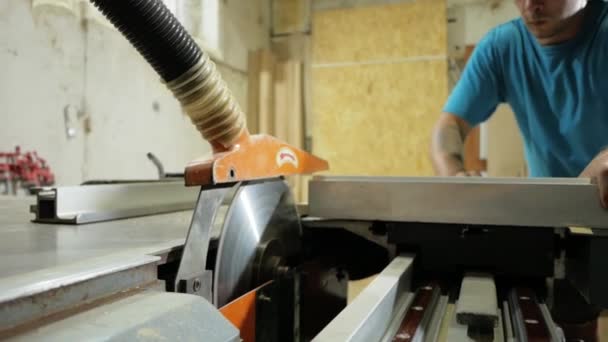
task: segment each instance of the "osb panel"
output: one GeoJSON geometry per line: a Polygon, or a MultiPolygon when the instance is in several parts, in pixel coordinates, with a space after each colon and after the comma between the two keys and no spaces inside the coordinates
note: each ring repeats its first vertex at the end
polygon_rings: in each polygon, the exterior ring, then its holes
{"type": "Polygon", "coordinates": [[[331,169],[330,174],[351,175],[396,176],[429,176],[433,174],[429,156],[431,130],[440,113],[447,95],[447,65],[445,61],[422,61],[416,62],[366,65],[336,68],[313,68],[313,114],[313,143],[314,153],[329,160],[331,169]]]}
{"type": "Polygon", "coordinates": [[[446,9],[445,0],[415,0],[417,1],[386,5],[322,11],[313,12],[313,62],[317,64],[324,63],[329,63],[395,59],[418,56],[445,55],[447,47],[446,18],[446,9]]]}
{"type": "Polygon", "coordinates": [[[283,34],[299,32],[305,32],[309,30],[310,12],[311,7],[310,0],[272,0],[273,34],[283,34]]]}

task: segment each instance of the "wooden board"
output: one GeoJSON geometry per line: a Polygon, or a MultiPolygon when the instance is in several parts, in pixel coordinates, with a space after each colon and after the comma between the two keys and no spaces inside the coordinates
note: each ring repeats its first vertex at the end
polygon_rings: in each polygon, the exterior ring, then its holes
{"type": "MultiPolygon", "coordinates": [[[[295,147],[304,148],[304,126],[303,93],[302,88],[303,78],[302,71],[303,67],[301,61],[291,59],[279,62],[273,53],[266,49],[250,53],[249,60],[249,93],[247,118],[249,131],[253,134],[263,133],[277,137],[295,147]]],[[[306,199],[305,183],[301,175],[287,178],[297,202],[302,202],[306,199]]]]}
{"type": "MultiPolygon", "coordinates": [[[[294,60],[277,63],[275,69],[274,100],[275,98],[274,136],[286,142],[295,147],[302,148],[304,144],[304,124],[303,107],[302,84],[302,62],[294,60]]],[[[288,177],[288,181],[291,186],[297,202],[303,201],[303,181],[301,176],[288,177]]]]}
{"type": "Polygon", "coordinates": [[[267,50],[259,50],[249,53],[249,72],[248,92],[247,123],[250,133],[254,134],[261,133],[273,134],[274,128],[274,74],[275,58],[271,51],[267,50]]]}
{"type": "MultiPolygon", "coordinates": [[[[302,113],[304,119],[303,136],[303,140],[312,133],[312,85],[311,81],[312,73],[312,39],[310,34],[291,34],[291,35],[280,37],[276,37],[272,39],[272,50],[278,61],[297,60],[302,61],[302,72],[301,93],[303,98],[302,113]]],[[[303,146],[308,148],[308,146],[303,146]]]]}
{"type": "Polygon", "coordinates": [[[259,92],[260,86],[260,63],[261,57],[259,52],[250,52],[248,56],[248,85],[247,98],[246,119],[248,130],[253,134],[259,132],[258,120],[259,116],[260,96],[259,92]]]}

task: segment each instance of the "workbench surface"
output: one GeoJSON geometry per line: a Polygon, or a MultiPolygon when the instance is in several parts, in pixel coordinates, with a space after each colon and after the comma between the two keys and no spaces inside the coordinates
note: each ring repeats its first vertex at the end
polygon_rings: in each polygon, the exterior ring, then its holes
{"type": "Polygon", "coordinates": [[[116,264],[120,260],[130,260],[148,255],[161,255],[182,245],[185,240],[193,211],[187,211],[158,215],[82,225],[39,224],[31,222],[34,215],[29,212],[29,206],[35,203],[35,197],[16,198],[0,197],[0,294],[23,282],[25,278],[36,279],[36,282],[52,281],[60,274],[59,270],[69,268],[71,273],[82,269],[83,273],[92,264],[102,266],[104,262],[116,264]]]}

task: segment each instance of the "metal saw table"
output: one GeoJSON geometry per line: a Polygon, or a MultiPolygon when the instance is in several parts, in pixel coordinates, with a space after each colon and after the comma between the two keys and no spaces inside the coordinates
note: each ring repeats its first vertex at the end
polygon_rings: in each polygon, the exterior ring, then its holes
{"type": "Polygon", "coordinates": [[[40,282],[52,281],[53,270],[81,263],[85,265],[88,259],[95,259],[102,263],[104,259],[113,260],[115,255],[120,255],[126,259],[147,256],[166,256],[168,252],[183,245],[192,215],[192,210],[181,212],[82,225],[60,225],[31,223],[32,216],[27,209],[34,199],[12,199],[2,198],[0,202],[0,289],[3,294],[8,288],[8,279],[16,280],[35,272],[46,275],[40,282]]]}
{"type": "Polygon", "coordinates": [[[27,332],[0,336],[0,340],[8,336],[13,340],[80,340],[84,337],[102,336],[126,340],[167,336],[212,336],[221,341],[238,340],[238,331],[223,318],[211,304],[196,296],[164,292],[164,284],[158,278],[158,265],[169,261],[172,251],[181,251],[192,216],[192,211],[188,211],[83,225],[64,225],[32,223],[28,207],[35,202],[33,198],[1,198],[0,204],[0,331],[26,322],[27,332]],[[71,316],[60,320],[53,315],[68,310],[71,316]],[[179,321],[200,323],[179,325],[179,321]],[[144,291],[147,289],[159,289],[162,291],[144,291]],[[45,316],[41,323],[37,320],[45,316]]]}

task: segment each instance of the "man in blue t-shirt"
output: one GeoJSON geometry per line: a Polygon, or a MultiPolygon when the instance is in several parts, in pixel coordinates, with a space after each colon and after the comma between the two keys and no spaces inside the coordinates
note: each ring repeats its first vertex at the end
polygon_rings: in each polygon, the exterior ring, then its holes
{"type": "Polygon", "coordinates": [[[513,108],[523,139],[530,177],[579,177],[593,178],[598,182],[603,206],[608,207],[608,3],[598,0],[515,0],[522,17],[497,27],[483,38],[476,48],[455,88],[449,98],[434,130],[432,146],[432,158],[436,172],[443,176],[464,175],[462,151],[464,140],[471,128],[488,119],[499,103],[506,102],[513,108]]]}
{"type": "MultiPolygon", "coordinates": [[[[520,18],[499,26],[487,34],[477,46],[460,79],[448,100],[433,132],[432,157],[436,173],[443,176],[466,175],[463,165],[463,142],[471,128],[488,119],[499,103],[506,102],[512,107],[523,138],[530,177],[584,177],[593,179],[598,183],[602,206],[608,207],[608,3],[598,0],[514,0],[521,14],[520,18]]],[[[578,303],[566,300],[569,304],[556,315],[568,322],[570,314],[578,315],[571,323],[596,322],[597,312],[593,310],[576,309],[578,303]]]]}

